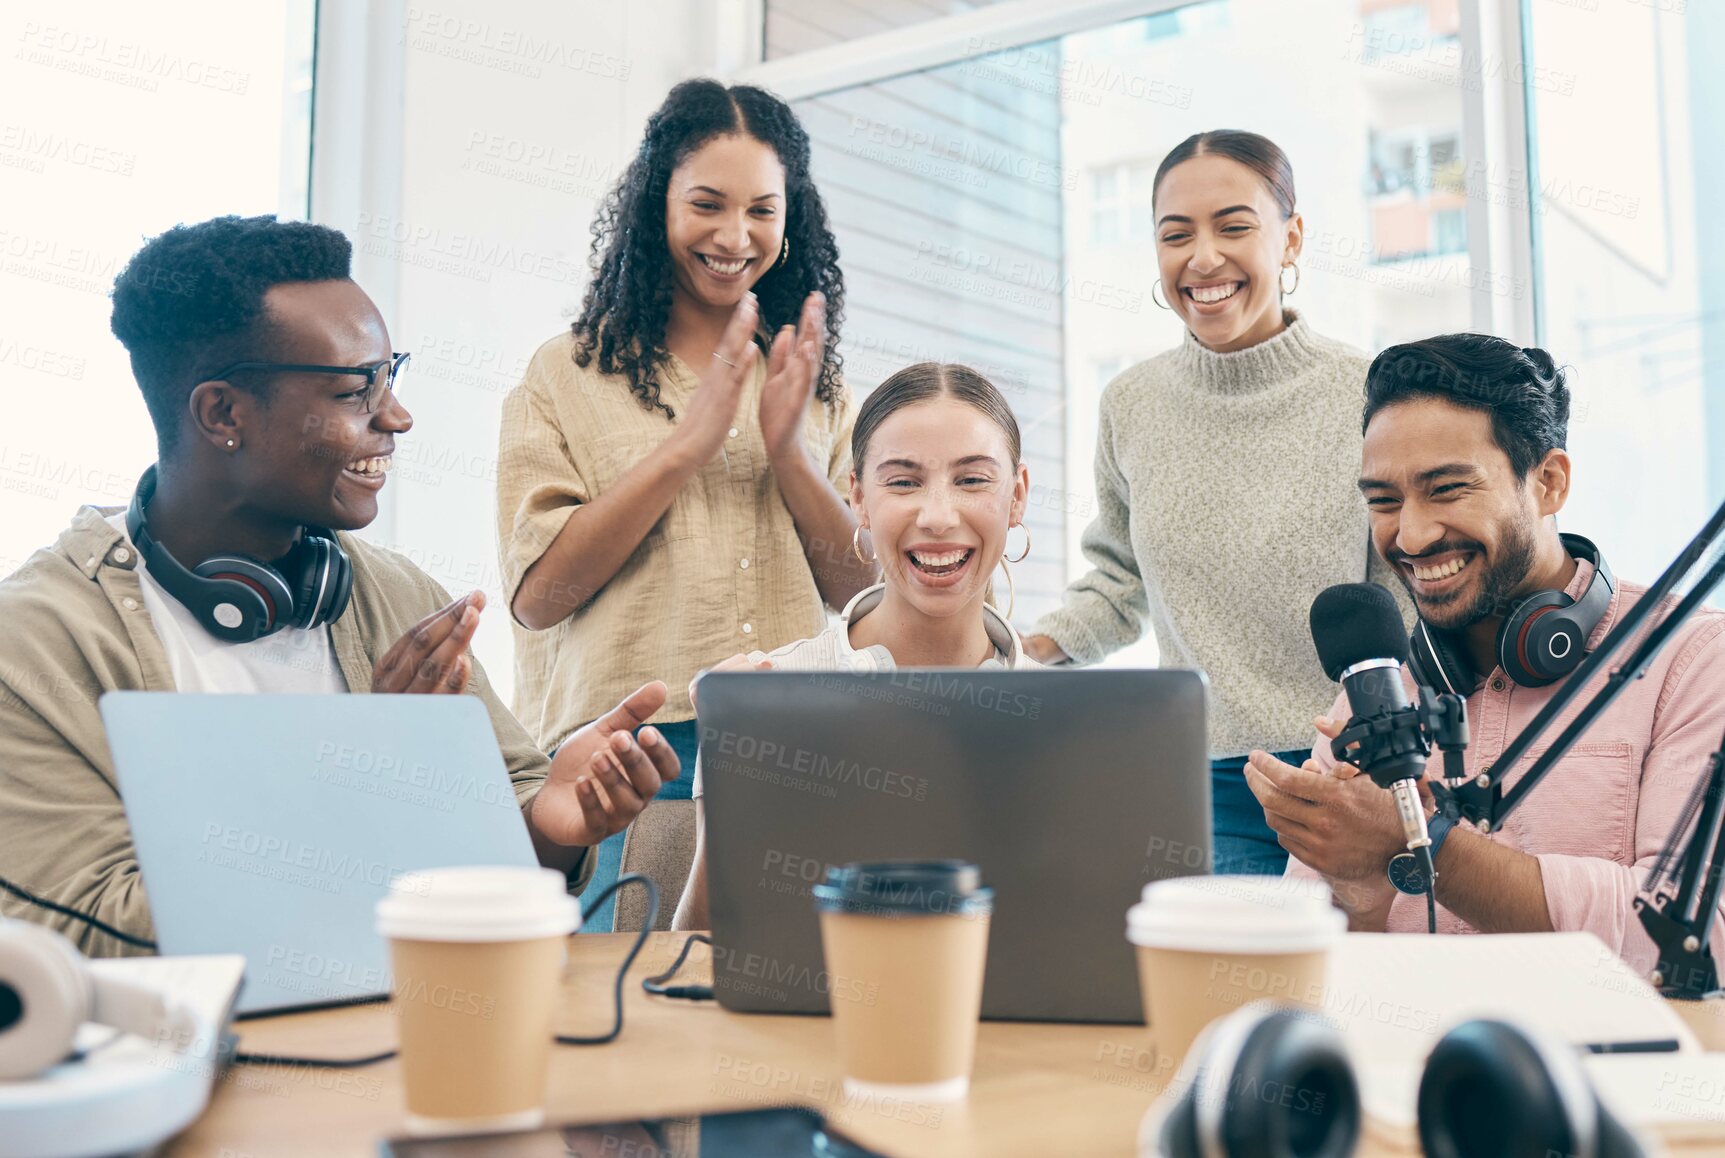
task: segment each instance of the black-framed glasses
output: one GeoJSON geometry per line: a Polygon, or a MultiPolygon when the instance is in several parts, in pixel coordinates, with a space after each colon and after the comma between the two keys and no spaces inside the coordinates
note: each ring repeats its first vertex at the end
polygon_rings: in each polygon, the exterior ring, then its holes
{"type": "Polygon", "coordinates": [[[206,380],[225,380],[231,375],[244,372],[302,372],[362,376],[366,378],[366,391],[363,397],[364,410],[368,413],[375,412],[385,392],[394,390],[397,379],[409,362],[411,355],[405,352],[396,352],[389,359],[360,366],[339,366],[248,361],[234,363],[208,376],[206,380]]]}

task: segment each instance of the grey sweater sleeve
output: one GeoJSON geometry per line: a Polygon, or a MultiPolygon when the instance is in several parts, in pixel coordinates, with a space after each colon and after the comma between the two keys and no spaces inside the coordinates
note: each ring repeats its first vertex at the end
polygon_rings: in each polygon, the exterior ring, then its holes
{"type": "Polygon", "coordinates": [[[1076,664],[1094,663],[1141,638],[1149,606],[1131,538],[1130,490],[1116,458],[1111,400],[1105,396],[1100,413],[1095,468],[1098,514],[1081,536],[1081,549],[1092,569],[1066,589],[1061,607],[1039,619],[1033,630],[1052,639],[1076,664]]]}

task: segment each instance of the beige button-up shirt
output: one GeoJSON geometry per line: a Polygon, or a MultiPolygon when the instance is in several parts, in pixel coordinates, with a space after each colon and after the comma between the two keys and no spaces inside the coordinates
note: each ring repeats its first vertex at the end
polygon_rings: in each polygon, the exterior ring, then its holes
{"type": "MultiPolygon", "coordinates": [[[[636,551],[595,597],[560,623],[539,633],[515,624],[515,714],[547,749],[647,681],[662,678],[671,690],[659,722],[687,721],[695,716],[686,689],[696,672],[741,651],[768,650],[820,633],[826,622],[823,601],[769,464],[757,414],[766,368],[759,358],[723,448],[687,483],[636,551]]],[[[572,335],[564,334],[545,343],[532,358],[523,381],[506,399],[501,427],[498,479],[499,539],[505,602],[512,607],[522,579],[571,517],[667,439],[676,427],[661,410],[644,408],[624,378],[574,364],[572,335]]],[[[854,409],[847,390],[830,406],[812,398],[801,434],[837,489],[848,496],[854,409]]],[[[695,373],[673,356],[661,379],[662,398],[682,415],[699,384],[695,373]]]]}

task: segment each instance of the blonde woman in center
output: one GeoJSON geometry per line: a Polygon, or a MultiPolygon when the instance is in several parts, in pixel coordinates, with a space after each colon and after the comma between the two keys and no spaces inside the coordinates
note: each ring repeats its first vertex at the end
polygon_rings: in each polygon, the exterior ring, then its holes
{"type": "MultiPolygon", "coordinates": [[[[899,371],[882,384],[860,408],[852,435],[851,503],[860,524],[853,545],[859,558],[878,560],[885,581],[861,591],[847,605],[839,622],[816,636],[771,651],[736,656],[713,669],[888,672],[904,667],[1036,669],[1007,617],[993,606],[990,577],[1006,557],[1007,541],[1014,527],[1024,532],[1009,561],[1020,561],[1030,548],[1022,523],[1029,485],[1018,424],[1000,390],[973,369],[953,364],[921,363],[899,371]]],[[[698,763],[692,790],[697,802],[696,849],[690,877],[672,923],[678,929],[709,928],[701,774],[698,763]]]]}

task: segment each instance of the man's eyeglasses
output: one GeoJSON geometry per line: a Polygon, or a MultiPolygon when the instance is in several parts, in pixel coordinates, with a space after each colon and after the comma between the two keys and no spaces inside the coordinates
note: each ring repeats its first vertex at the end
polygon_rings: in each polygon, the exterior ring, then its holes
{"type": "Polygon", "coordinates": [[[391,359],[356,367],[247,361],[235,363],[209,376],[207,380],[225,380],[231,375],[246,372],[288,372],[317,373],[362,376],[367,380],[362,401],[366,413],[374,413],[381,401],[384,393],[395,388],[397,379],[409,362],[410,353],[392,353],[391,359]]]}

